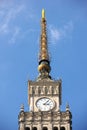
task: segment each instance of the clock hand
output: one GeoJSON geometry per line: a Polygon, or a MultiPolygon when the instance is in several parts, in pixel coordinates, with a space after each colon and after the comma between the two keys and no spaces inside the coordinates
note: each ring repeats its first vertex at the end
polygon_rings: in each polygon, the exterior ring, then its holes
{"type": "Polygon", "coordinates": [[[44,103],[43,104],[43,105],[47,105],[45,104],[50,100],[48,100],[44,103]]]}
{"type": "Polygon", "coordinates": [[[45,104],[48,105],[51,103],[49,102],[47,103],[45,104]]]}
{"type": "Polygon", "coordinates": [[[43,104],[45,105],[49,105],[47,104],[49,100],[48,100],[43,104]]]}

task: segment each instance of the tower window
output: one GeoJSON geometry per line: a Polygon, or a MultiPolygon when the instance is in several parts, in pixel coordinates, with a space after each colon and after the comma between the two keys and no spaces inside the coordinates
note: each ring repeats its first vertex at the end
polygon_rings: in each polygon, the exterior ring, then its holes
{"type": "Polygon", "coordinates": [[[65,127],[61,127],[60,130],[65,130],[65,127]]]}
{"type": "Polygon", "coordinates": [[[37,127],[33,127],[32,130],[37,130],[37,127]]]}
{"type": "Polygon", "coordinates": [[[47,127],[43,127],[43,130],[48,130],[48,128],[47,127]]]}
{"type": "Polygon", "coordinates": [[[30,130],[30,128],[29,127],[25,127],[25,130],[30,130]]]}
{"type": "Polygon", "coordinates": [[[53,130],[58,130],[58,127],[53,127],[53,130]]]}

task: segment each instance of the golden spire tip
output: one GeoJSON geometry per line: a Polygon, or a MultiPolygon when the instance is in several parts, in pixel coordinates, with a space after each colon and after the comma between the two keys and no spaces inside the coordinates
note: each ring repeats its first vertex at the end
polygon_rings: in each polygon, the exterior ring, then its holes
{"type": "Polygon", "coordinates": [[[42,9],[42,18],[45,18],[45,11],[46,10],[42,9]]]}

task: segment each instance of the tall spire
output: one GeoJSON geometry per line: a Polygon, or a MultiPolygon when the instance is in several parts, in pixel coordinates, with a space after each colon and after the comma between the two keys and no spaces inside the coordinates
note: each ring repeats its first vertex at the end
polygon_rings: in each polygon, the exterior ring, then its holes
{"type": "Polygon", "coordinates": [[[42,78],[47,77],[49,77],[49,73],[51,69],[50,64],[50,60],[48,50],[47,36],[46,29],[46,20],[45,15],[45,11],[43,8],[42,12],[41,25],[41,30],[40,45],[39,60],[39,62],[38,69],[42,78]]]}

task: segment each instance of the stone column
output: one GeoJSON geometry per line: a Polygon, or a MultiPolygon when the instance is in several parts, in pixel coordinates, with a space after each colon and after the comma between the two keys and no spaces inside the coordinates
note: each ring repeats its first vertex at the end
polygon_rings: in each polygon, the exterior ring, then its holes
{"type": "Polygon", "coordinates": [[[67,130],[70,130],[70,124],[67,124],[67,130]]]}
{"type": "Polygon", "coordinates": [[[19,128],[19,130],[24,130],[24,125],[21,121],[19,128]]]}

